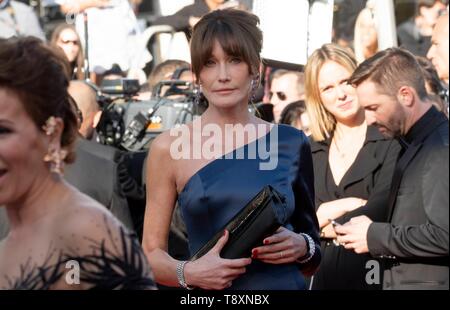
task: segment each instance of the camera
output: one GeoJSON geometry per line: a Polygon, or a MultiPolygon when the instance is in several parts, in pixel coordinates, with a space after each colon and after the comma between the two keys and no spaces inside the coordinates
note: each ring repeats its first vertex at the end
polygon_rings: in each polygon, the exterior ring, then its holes
{"type": "Polygon", "coordinates": [[[207,106],[204,97],[199,104],[194,100],[197,91],[190,82],[177,80],[163,81],[157,84],[150,100],[143,101],[135,99],[139,91],[139,83],[134,80],[120,79],[122,80],[105,81],[101,88],[102,96],[99,101],[103,112],[97,128],[98,142],[128,151],[135,152],[147,149],[154,138],[164,131],[192,121],[195,115],[201,115],[207,106]]]}

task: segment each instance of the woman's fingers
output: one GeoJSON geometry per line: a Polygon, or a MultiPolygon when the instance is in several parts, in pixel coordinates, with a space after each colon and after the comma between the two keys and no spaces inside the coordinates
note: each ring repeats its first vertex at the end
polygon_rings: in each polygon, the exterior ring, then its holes
{"type": "Polygon", "coordinates": [[[226,230],[225,229],[223,236],[219,239],[215,245],[210,251],[210,252],[214,252],[218,254],[220,254],[221,251],[223,247],[224,247],[228,240],[229,236],[229,232],[226,230]]]}
{"type": "Polygon", "coordinates": [[[248,265],[252,262],[251,258],[243,258],[239,259],[223,259],[224,263],[225,266],[229,268],[239,268],[244,267],[248,265]]]}
{"type": "Polygon", "coordinates": [[[292,260],[293,256],[293,251],[290,249],[284,249],[286,250],[282,250],[274,252],[261,254],[258,254],[257,258],[260,260],[272,260],[270,261],[279,260],[283,260],[287,259],[292,260]]]}
{"type": "Polygon", "coordinates": [[[268,237],[263,240],[263,244],[265,245],[282,242],[284,240],[290,236],[285,232],[287,231],[284,227],[280,227],[274,234],[268,237]]]}
{"type": "Polygon", "coordinates": [[[280,242],[282,243],[277,243],[270,245],[258,247],[253,249],[252,252],[252,257],[256,257],[260,258],[261,256],[262,255],[280,252],[280,251],[284,251],[289,249],[289,246],[287,242],[280,242]]]}

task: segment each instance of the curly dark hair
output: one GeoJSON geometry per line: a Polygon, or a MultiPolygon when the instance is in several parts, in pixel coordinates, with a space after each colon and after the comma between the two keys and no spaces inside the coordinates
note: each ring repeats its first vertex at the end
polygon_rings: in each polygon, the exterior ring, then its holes
{"type": "Polygon", "coordinates": [[[64,129],[61,138],[61,146],[69,152],[64,162],[72,163],[75,157],[74,148],[74,143],[77,137],[78,125],[74,101],[69,95],[67,90],[70,79],[70,66],[62,51],[54,50],[39,39],[32,37],[0,39],[0,87],[5,87],[14,91],[19,97],[26,111],[40,131],[47,120],[50,116],[60,117],[64,123],[64,129]]]}

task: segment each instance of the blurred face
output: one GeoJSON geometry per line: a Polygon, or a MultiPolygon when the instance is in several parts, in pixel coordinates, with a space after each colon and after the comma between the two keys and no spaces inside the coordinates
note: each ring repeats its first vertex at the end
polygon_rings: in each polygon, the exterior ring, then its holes
{"type": "Polygon", "coordinates": [[[431,7],[423,6],[420,7],[420,15],[426,25],[431,27],[434,26],[439,16],[440,11],[445,9],[446,8],[444,4],[439,1],[436,1],[431,7]]]}
{"type": "Polygon", "coordinates": [[[6,88],[0,87],[0,205],[4,205],[16,202],[26,194],[34,184],[38,184],[43,180],[42,176],[49,173],[43,158],[47,152],[46,141],[46,136],[44,132],[39,130],[26,112],[18,96],[12,91],[6,88]]]}
{"type": "Polygon", "coordinates": [[[333,61],[327,61],[320,70],[318,77],[318,84],[322,103],[327,111],[335,117],[337,121],[346,121],[354,119],[360,111],[361,109],[356,96],[355,88],[347,83],[348,80],[351,75],[351,72],[341,65],[333,61]]]}
{"type": "Polygon", "coordinates": [[[211,57],[206,62],[200,73],[199,79],[203,92],[210,104],[219,108],[232,108],[238,105],[243,104],[247,105],[248,103],[252,77],[249,72],[249,66],[239,57],[227,55],[222,48],[220,44],[216,41],[214,45],[211,57]]]}
{"type": "Polygon", "coordinates": [[[361,19],[361,21],[359,25],[361,30],[361,40],[362,46],[367,47],[371,47],[377,44],[377,31],[373,20],[369,13],[368,13],[366,17],[361,19]]]}
{"type": "Polygon", "coordinates": [[[59,39],[58,37],[57,45],[61,48],[62,48],[69,62],[73,62],[76,58],[80,50],[80,46],[78,44],[78,35],[71,29],[64,29],[60,34],[59,39]]]}
{"type": "Polygon", "coordinates": [[[406,113],[402,105],[396,100],[389,96],[383,94],[378,90],[373,82],[369,81],[365,81],[356,88],[357,95],[359,99],[359,102],[365,110],[366,124],[376,126],[382,135],[389,138],[393,138],[397,136],[405,134],[405,129],[406,113]]]}
{"type": "Polygon", "coordinates": [[[439,18],[439,19],[433,31],[432,38],[431,40],[432,44],[428,52],[427,57],[431,60],[437,71],[441,80],[448,82],[449,78],[449,24],[448,15],[440,18],[439,18]]]}
{"type": "Polygon", "coordinates": [[[275,122],[278,122],[282,112],[289,103],[297,101],[301,99],[301,94],[298,93],[297,82],[297,77],[293,74],[286,74],[282,76],[274,79],[271,84],[270,95],[270,102],[274,105],[273,110],[275,122]]]}

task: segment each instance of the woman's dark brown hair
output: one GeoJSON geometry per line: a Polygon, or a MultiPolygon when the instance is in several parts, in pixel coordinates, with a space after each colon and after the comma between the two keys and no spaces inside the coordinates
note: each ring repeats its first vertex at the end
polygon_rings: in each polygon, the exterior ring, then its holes
{"type": "Polygon", "coordinates": [[[20,37],[22,38],[0,39],[0,87],[5,87],[15,92],[19,97],[26,111],[40,131],[42,127],[50,116],[61,117],[64,122],[64,129],[61,138],[61,146],[69,152],[65,160],[66,164],[74,161],[73,149],[77,134],[78,128],[74,102],[69,95],[67,90],[69,83],[70,67],[62,51],[54,50],[35,37],[20,37]]]}
{"type": "Polygon", "coordinates": [[[75,78],[78,80],[84,79],[84,56],[82,48],[80,39],[78,34],[76,31],[75,27],[69,24],[59,24],[52,33],[50,41],[50,45],[55,48],[60,49],[60,48],[57,44],[61,34],[64,30],[69,29],[77,33],[77,44],[79,47],[79,52],[75,60],[71,65],[72,68],[71,78],[75,78]],[[72,75],[76,75],[73,77],[72,75]]]}
{"type": "Polygon", "coordinates": [[[259,19],[256,15],[237,9],[226,9],[222,10],[216,10],[204,15],[200,21],[194,27],[190,44],[192,70],[197,79],[206,62],[211,56],[215,41],[217,40],[223,49],[228,55],[242,58],[245,63],[249,66],[250,74],[257,75],[261,61],[260,54],[262,47],[263,38],[261,30],[258,27],[259,19]]]}

